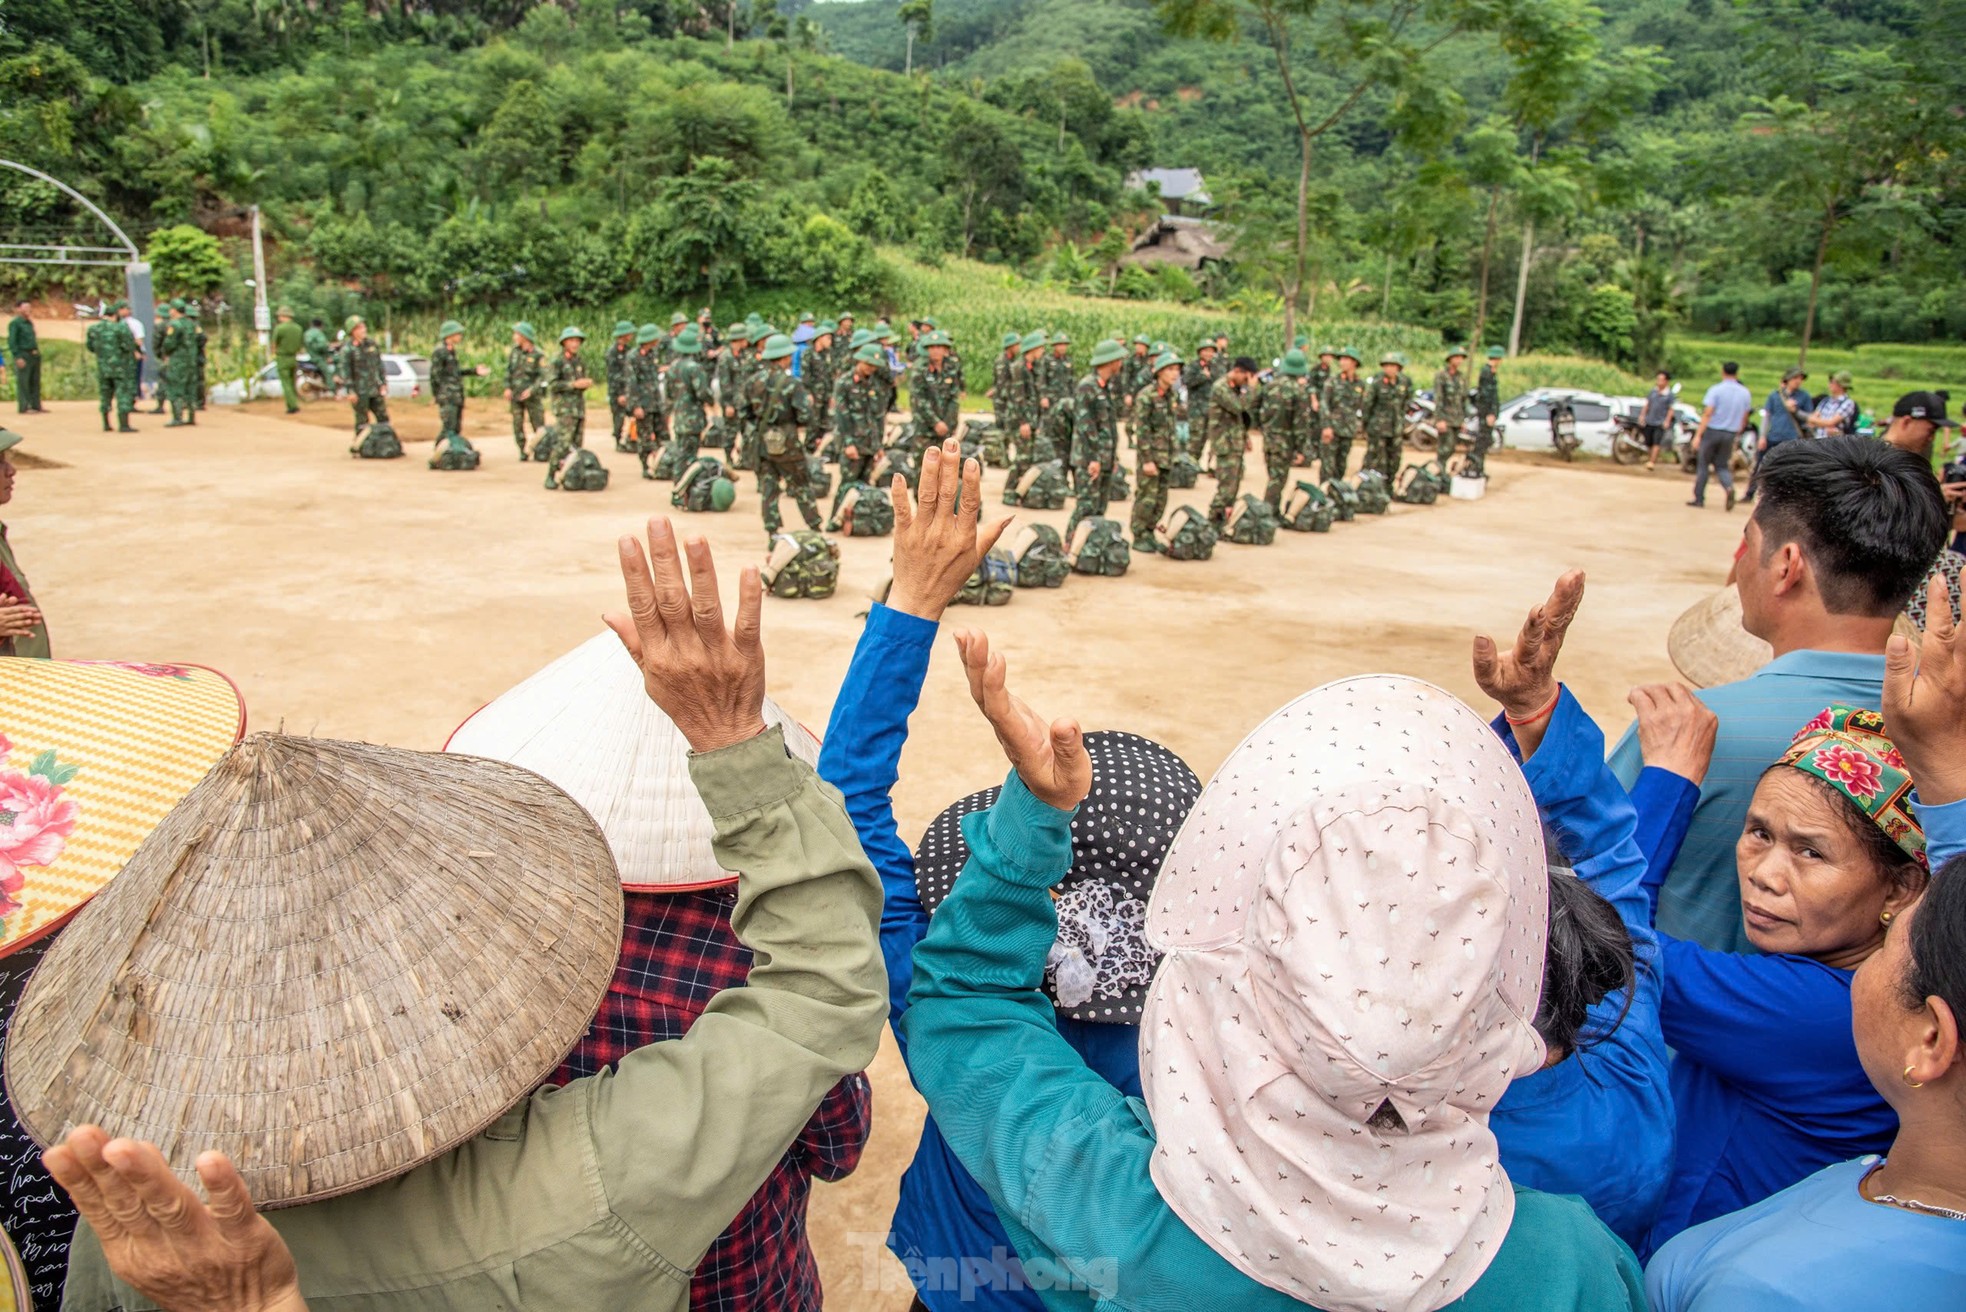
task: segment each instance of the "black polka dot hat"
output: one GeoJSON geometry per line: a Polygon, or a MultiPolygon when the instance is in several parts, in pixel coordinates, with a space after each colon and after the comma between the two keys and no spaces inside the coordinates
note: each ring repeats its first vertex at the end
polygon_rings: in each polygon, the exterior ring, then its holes
{"type": "MultiPolygon", "coordinates": [[[[1137,1024],[1158,956],[1145,942],[1145,910],[1168,847],[1201,793],[1201,781],[1183,760],[1160,744],[1132,733],[1105,731],[1086,734],[1085,743],[1094,768],[1091,790],[1072,822],[1072,867],[1053,892],[1061,926],[1045,972],[1045,989],[1062,1015],[1089,1022],[1137,1024]]],[[[962,817],[994,806],[1001,788],[991,787],[950,804],[929,827],[915,856],[918,896],[931,915],[948,896],[971,853],[961,831],[962,817]]]]}

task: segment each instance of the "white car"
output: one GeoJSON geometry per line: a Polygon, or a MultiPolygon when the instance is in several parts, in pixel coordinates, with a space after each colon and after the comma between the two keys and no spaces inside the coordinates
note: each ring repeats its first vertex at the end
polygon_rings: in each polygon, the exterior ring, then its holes
{"type": "MultiPolygon", "coordinates": [[[[421,396],[428,386],[429,361],[423,356],[385,353],[382,358],[387,396],[391,399],[409,399],[421,396]]],[[[240,379],[213,387],[210,398],[214,404],[231,405],[247,400],[278,398],[281,394],[276,364],[269,363],[249,379],[240,379]]],[[[299,388],[304,399],[316,399],[328,394],[306,352],[296,357],[301,366],[299,388]]]]}
{"type": "Polygon", "coordinates": [[[1642,403],[1636,398],[1612,396],[1596,392],[1546,387],[1522,394],[1504,403],[1497,415],[1497,425],[1506,446],[1518,450],[1534,451],[1552,448],[1549,424],[1550,401],[1562,397],[1572,408],[1581,451],[1607,456],[1611,452],[1614,414],[1631,413],[1642,403]]]}

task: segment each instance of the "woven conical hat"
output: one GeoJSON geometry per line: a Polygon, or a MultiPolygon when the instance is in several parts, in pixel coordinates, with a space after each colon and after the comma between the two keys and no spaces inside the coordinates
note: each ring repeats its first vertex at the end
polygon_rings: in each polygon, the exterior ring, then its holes
{"type": "Polygon", "coordinates": [[[1774,657],[1769,643],[1746,632],[1742,625],[1743,614],[1737,590],[1730,585],[1714,593],[1684,612],[1673,624],[1668,635],[1668,656],[1683,677],[1697,688],[1711,687],[1748,678],[1774,657]]]}
{"type": "Polygon", "coordinates": [[[239,691],[222,674],[194,667],[81,663],[0,657],[0,814],[0,956],[51,933],[110,881],[159,822],[234,744],[245,728],[239,691]]]}
{"type": "Polygon", "coordinates": [[[0,1265],[4,1265],[4,1277],[0,1279],[0,1312],[32,1312],[34,1304],[25,1269],[15,1245],[4,1231],[0,1229],[0,1265]]]}
{"type": "Polygon", "coordinates": [[[154,1143],[187,1181],[196,1155],[209,1147],[229,1153],[260,1205],[296,1204],[344,1193],[396,1176],[479,1132],[550,1073],[589,1025],[615,967],[623,916],[620,887],[604,837],[576,804],[541,778],[503,763],[349,743],[258,734],[230,753],[171,813],[49,951],[22,998],[6,1054],[7,1090],[25,1126],[45,1145],[82,1122],[154,1143]]]}
{"type": "MultiPolygon", "coordinates": [[[[456,730],[446,750],[510,762],[543,775],[581,803],[598,822],[611,845],[624,887],[639,892],[675,892],[727,884],[738,877],[718,864],[712,849],[714,824],[688,773],[689,745],[670,719],[649,698],[640,669],[613,632],[604,632],[563,656],[485,706],[456,730]]],[[[782,727],[789,752],[816,765],[820,743],[768,698],[763,713],[767,724],[782,727]]]]}

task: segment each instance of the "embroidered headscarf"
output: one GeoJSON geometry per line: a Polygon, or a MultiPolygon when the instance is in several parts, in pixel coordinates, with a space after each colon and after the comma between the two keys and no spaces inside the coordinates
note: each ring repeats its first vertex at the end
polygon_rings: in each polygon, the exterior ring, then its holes
{"type": "Polygon", "coordinates": [[[1914,786],[1902,756],[1886,733],[1883,716],[1876,711],[1835,704],[1821,711],[1798,732],[1779,762],[1829,784],[1883,830],[1888,837],[1924,868],[1928,863],[1924,830],[1909,801],[1914,786]]]}

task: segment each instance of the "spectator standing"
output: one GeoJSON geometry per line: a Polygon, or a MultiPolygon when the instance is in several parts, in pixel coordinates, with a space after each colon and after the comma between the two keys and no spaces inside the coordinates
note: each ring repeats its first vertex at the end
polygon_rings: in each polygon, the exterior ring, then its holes
{"type": "Polygon", "coordinates": [[[1648,456],[1646,466],[1648,472],[1654,469],[1668,429],[1673,421],[1673,404],[1675,396],[1672,390],[1670,373],[1661,369],[1655,376],[1655,386],[1645,397],[1640,422],[1648,456]]]}
{"type": "Polygon", "coordinates": [[[1694,440],[1697,455],[1696,478],[1692,499],[1686,504],[1702,508],[1709,475],[1716,474],[1726,495],[1726,509],[1732,511],[1737,501],[1731,464],[1733,451],[1752,404],[1752,395],[1738,379],[1738,364],[1729,360],[1722,365],[1722,379],[1705,392],[1703,412],[1694,440]]]}
{"type": "Polygon", "coordinates": [[[37,335],[30,316],[31,303],[22,299],[17,303],[15,317],[8,323],[7,348],[13,356],[18,409],[21,414],[46,413],[41,403],[41,361],[37,335]]]}
{"type": "Polygon", "coordinates": [[[1811,413],[1811,398],[1801,385],[1808,375],[1799,367],[1792,367],[1784,373],[1781,383],[1767,398],[1761,450],[1756,453],[1754,468],[1742,501],[1753,501],[1761,461],[1769,451],[1786,442],[1796,440],[1804,435],[1803,427],[1811,413]]]}
{"type": "Polygon", "coordinates": [[[1857,405],[1848,392],[1853,379],[1848,371],[1836,371],[1829,376],[1829,392],[1816,400],[1814,408],[1805,422],[1810,436],[1821,437],[1854,435],[1857,421],[1857,405]]]}
{"type": "MultiPolygon", "coordinates": [[[[46,625],[7,540],[5,524],[0,522],[0,656],[47,658],[51,655],[46,625]]],[[[0,507],[11,501],[16,469],[8,453],[23,440],[19,435],[0,428],[0,507]]]]}

